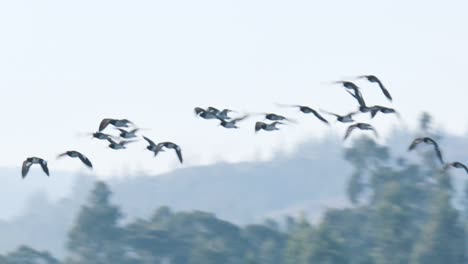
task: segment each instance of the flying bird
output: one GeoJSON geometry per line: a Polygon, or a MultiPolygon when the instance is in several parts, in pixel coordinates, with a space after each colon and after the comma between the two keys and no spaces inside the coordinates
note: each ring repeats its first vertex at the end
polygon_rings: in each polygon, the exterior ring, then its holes
{"type": "Polygon", "coordinates": [[[221,111],[216,108],[210,106],[210,107],[207,108],[207,111],[213,113],[218,117],[222,119],[228,120],[233,118],[228,116],[229,113],[234,111],[229,109],[225,109],[221,110],[221,111]]]}
{"type": "Polygon", "coordinates": [[[329,115],[335,116],[337,121],[344,123],[350,123],[355,121],[352,117],[360,112],[352,112],[346,115],[340,115],[330,112],[323,110],[320,111],[322,112],[329,115]]]}
{"type": "Polygon", "coordinates": [[[79,158],[84,164],[90,168],[93,168],[93,166],[91,162],[86,156],[81,153],[77,151],[66,151],[65,153],[59,154],[57,158],[61,158],[65,156],[67,156],[73,158],[79,158]]]}
{"type": "Polygon", "coordinates": [[[447,170],[451,167],[458,168],[463,168],[468,175],[468,167],[460,162],[452,162],[450,163],[449,163],[445,165],[444,164],[443,170],[445,171],[447,170]]]}
{"type": "Polygon", "coordinates": [[[126,130],[121,128],[118,128],[118,129],[120,132],[120,137],[126,139],[136,138],[137,137],[136,132],[137,132],[141,129],[136,128],[129,131],[126,130]]]}
{"type": "Polygon", "coordinates": [[[409,145],[408,151],[410,151],[416,148],[416,146],[420,144],[421,143],[429,144],[434,146],[434,149],[439,160],[443,165],[444,163],[441,151],[439,147],[439,146],[435,140],[429,137],[421,137],[419,138],[414,139],[410,146],[409,145]]]}
{"type": "Polygon", "coordinates": [[[376,113],[380,112],[384,114],[395,114],[399,119],[400,117],[400,115],[395,109],[382,106],[376,105],[375,106],[367,107],[370,109],[371,117],[372,118],[373,118],[378,114],[376,113]]]}
{"type": "Polygon", "coordinates": [[[127,141],[123,140],[119,142],[117,142],[110,138],[107,139],[110,144],[109,145],[110,148],[116,150],[122,149],[126,149],[126,145],[129,143],[136,142],[134,141],[127,141]]]}
{"type": "Polygon", "coordinates": [[[348,127],[344,137],[344,139],[345,141],[356,128],[362,130],[372,130],[377,138],[378,136],[378,134],[374,127],[373,128],[370,124],[364,123],[358,123],[351,125],[348,127]]]}
{"type": "Polygon", "coordinates": [[[255,132],[258,132],[260,130],[270,131],[279,130],[279,128],[275,126],[277,125],[282,124],[284,124],[284,123],[277,121],[274,122],[269,124],[262,122],[258,121],[260,122],[256,122],[255,127],[255,132]]]}
{"type": "Polygon", "coordinates": [[[155,156],[161,151],[163,151],[163,148],[174,149],[181,164],[182,162],[183,164],[182,152],[180,146],[174,143],[170,142],[161,142],[163,143],[159,143],[154,151],[154,156],[155,156]]]}
{"type": "Polygon", "coordinates": [[[389,101],[392,101],[392,97],[389,92],[384,86],[382,83],[376,76],[372,75],[364,75],[362,76],[357,77],[360,78],[364,78],[368,80],[368,81],[373,83],[377,83],[385,96],[389,101]]]}
{"type": "Polygon", "coordinates": [[[217,117],[216,113],[209,111],[208,111],[204,109],[199,107],[195,107],[194,110],[196,115],[201,117],[205,119],[217,119],[217,117]]]}
{"type": "Polygon", "coordinates": [[[219,117],[218,118],[220,121],[220,125],[226,128],[231,129],[231,128],[238,129],[237,122],[244,120],[250,116],[248,115],[244,115],[244,116],[237,118],[229,120],[223,119],[219,117]]]}
{"type": "Polygon", "coordinates": [[[113,125],[115,127],[129,127],[129,124],[133,124],[132,122],[127,119],[118,119],[104,118],[101,122],[99,126],[99,132],[103,131],[109,124],[113,125]]]}
{"type": "Polygon", "coordinates": [[[23,162],[22,167],[22,178],[24,179],[27,175],[31,166],[34,164],[39,164],[46,175],[49,176],[49,170],[47,165],[47,161],[44,160],[44,159],[36,157],[29,157],[23,162]]]}
{"type": "Polygon", "coordinates": [[[91,133],[92,137],[100,140],[107,140],[108,138],[112,138],[112,136],[111,135],[100,132],[94,132],[96,133],[91,133]]]}
{"type": "Polygon", "coordinates": [[[311,113],[317,118],[323,122],[327,124],[329,124],[329,122],[315,110],[307,106],[299,105],[288,105],[278,104],[279,106],[288,107],[292,107],[299,108],[299,109],[302,113],[307,114],[311,113]]]}

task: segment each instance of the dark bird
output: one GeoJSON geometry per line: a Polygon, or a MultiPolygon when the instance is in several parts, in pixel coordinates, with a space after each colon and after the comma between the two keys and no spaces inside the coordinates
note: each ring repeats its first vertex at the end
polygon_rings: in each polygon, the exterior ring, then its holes
{"type": "Polygon", "coordinates": [[[217,117],[216,113],[211,112],[199,107],[195,107],[194,110],[196,115],[201,117],[205,119],[217,119],[217,117]]]}
{"type": "Polygon", "coordinates": [[[207,111],[213,113],[218,117],[222,119],[228,120],[232,118],[227,115],[230,113],[235,111],[229,109],[225,109],[221,110],[221,111],[216,108],[210,106],[210,107],[207,108],[207,111]]]}
{"type": "Polygon", "coordinates": [[[445,165],[444,164],[443,170],[445,171],[447,170],[451,167],[458,168],[463,168],[468,175],[468,167],[460,162],[452,162],[450,163],[449,163],[445,165]]]}
{"type": "Polygon", "coordinates": [[[370,111],[371,115],[371,118],[373,118],[380,112],[384,114],[395,114],[399,119],[400,117],[400,115],[395,109],[382,106],[376,105],[374,106],[368,107],[370,111]]]}
{"type": "Polygon", "coordinates": [[[47,161],[44,160],[44,159],[36,157],[29,157],[23,162],[22,167],[22,178],[25,178],[27,175],[31,166],[34,164],[39,164],[46,175],[49,176],[49,170],[47,165],[47,161]]]}
{"type": "Polygon", "coordinates": [[[120,131],[120,137],[126,139],[136,138],[137,137],[136,132],[137,132],[141,129],[136,128],[128,131],[124,129],[120,128],[117,129],[120,131]]]}
{"type": "Polygon", "coordinates": [[[347,123],[354,122],[353,116],[359,113],[360,112],[352,112],[346,115],[340,115],[333,113],[322,110],[321,111],[326,114],[335,116],[337,118],[336,120],[343,123],[347,123]]]}
{"type": "Polygon", "coordinates": [[[91,162],[86,156],[81,153],[77,151],[67,151],[63,153],[57,156],[59,157],[56,158],[61,158],[65,156],[67,156],[73,158],[79,158],[84,164],[90,168],[93,168],[93,166],[91,162]]]}
{"type": "Polygon", "coordinates": [[[348,127],[344,137],[344,141],[345,140],[350,136],[351,132],[355,130],[356,128],[362,130],[372,130],[377,138],[378,136],[378,134],[376,130],[370,124],[362,123],[357,123],[352,125],[351,125],[348,127]]]}
{"type": "Polygon", "coordinates": [[[136,142],[134,141],[126,141],[124,140],[119,142],[115,142],[112,138],[109,138],[107,139],[110,144],[109,145],[110,148],[116,150],[122,149],[126,149],[126,145],[129,143],[136,142]]]}
{"type": "Polygon", "coordinates": [[[368,112],[366,104],[364,99],[360,91],[358,90],[355,91],[355,93],[350,92],[352,91],[346,90],[351,96],[355,98],[358,103],[360,107],[360,111],[363,112],[368,112]]]}
{"type": "Polygon", "coordinates": [[[392,101],[392,98],[389,92],[384,86],[382,83],[376,76],[372,75],[364,75],[362,76],[357,77],[360,78],[364,78],[368,80],[368,81],[373,83],[377,83],[387,99],[391,101],[392,101]]]}
{"type": "Polygon", "coordinates": [[[329,124],[330,123],[315,110],[307,106],[297,105],[288,105],[278,104],[279,106],[288,107],[294,107],[299,108],[299,109],[302,113],[307,114],[311,113],[317,118],[323,122],[327,124],[329,124]]]}
{"type": "Polygon", "coordinates": [[[156,157],[157,152],[156,154],[156,151],[160,152],[158,151],[165,151],[163,150],[158,150],[158,147],[156,143],[155,143],[150,139],[145,136],[143,136],[144,140],[146,140],[148,142],[148,146],[145,148],[148,149],[150,151],[154,152],[156,157]]]}
{"type": "Polygon", "coordinates": [[[183,164],[182,152],[180,146],[177,145],[177,144],[170,142],[161,142],[163,143],[159,143],[154,151],[154,156],[155,156],[161,151],[163,151],[163,148],[174,149],[181,164],[182,162],[183,164]]]}
{"type": "Polygon", "coordinates": [[[276,121],[272,123],[268,124],[263,122],[258,121],[260,122],[256,122],[255,127],[255,132],[258,132],[260,130],[270,131],[279,130],[279,128],[275,126],[277,125],[282,124],[284,124],[284,123],[276,121]]]}
{"type": "Polygon", "coordinates": [[[118,119],[104,118],[101,122],[99,126],[99,131],[103,131],[109,124],[113,125],[115,127],[129,127],[129,124],[133,124],[132,122],[126,119],[118,119]]]}
{"type": "Polygon", "coordinates": [[[436,141],[431,138],[427,137],[420,137],[422,138],[418,138],[414,139],[410,146],[409,145],[408,151],[410,151],[416,148],[416,146],[420,144],[421,143],[425,143],[431,145],[433,145],[438,158],[441,163],[444,164],[444,163],[441,151],[436,141]]]}
{"type": "Polygon", "coordinates": [[[100,140],[107,140],[108,138],[112,138],[112,136],[111,135],[100,132],[94,132],[96,133],[91,133],[92,137],[95,138],[96,138],[100,140]]]}
{"type": "Polygon", "coordinates": [[[220,125],[224,127],[229,129],[233,128],[238,129],[237,122],[244,120],[250,116],[248,115],[244,115],[244,116],[237,118],[229,120],[229,121],[225,119],[218,117],[218,118],[220,121],[220,125]]]}

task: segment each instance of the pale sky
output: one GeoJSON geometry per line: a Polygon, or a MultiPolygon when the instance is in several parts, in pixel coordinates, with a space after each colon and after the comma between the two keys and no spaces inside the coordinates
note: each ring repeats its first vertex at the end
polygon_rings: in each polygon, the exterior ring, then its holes
{"type": "MultiPolygon", "coordinates": [[[[141,142],[129,146],[129,151],[113,151],[106,148],[106,143],[77,136],[81,133],[94,132],[103,117],[128,118],[141,127],[152,129],[143,133],[157,141],[174,141],[182,146],[187,166],[227,159],[232,161],[266,157],[271,149],[292,147],[303,139],[344,129],[327,128],[310,116],[303,116],[293,110],[276,108],[274,103],[304,104],[340,113],[355,110],[355,102],[341,87],[326,84],[331,81],[363,74],[374,74],[381,78],[394,97],[394,104],[389,104],[375,85],[360,81],[367,103],[395,107],[404,115],[406,122],[413,125],[419,113],[424,110],[431,112],[445,129],[456,134],[466,133],[468,114],[466,104],[467,90],[465,72],[468,67],[467,1],[305,1],[262,1],[242,0],[224,1],[88,0],[75,1],[55,0],[0,1],[0,87],[3,92],[0,98],[0,115],[3,123],[0,166],[19,167],[26,157],[34,155],[48,159],[52,171],[86,171],[77,160],[55,160],[56,154],[73,148],[84,153],[95,163],[95,172],[103,177],[128,171],[144,171],[155,173],[180,167],[172,153],[166,153],[154,159],[141,142]],[[224,130],[216,122],[194,118],[193,107],[210,105],[254,112],[272,111],[298,118],[301,123],[276,133],[253,134],[253,119],[240,124],[241,130],[224,130]]],[[[379,117],[374,124],[383,130],[398,123],[393,117],[379,117]]]]}

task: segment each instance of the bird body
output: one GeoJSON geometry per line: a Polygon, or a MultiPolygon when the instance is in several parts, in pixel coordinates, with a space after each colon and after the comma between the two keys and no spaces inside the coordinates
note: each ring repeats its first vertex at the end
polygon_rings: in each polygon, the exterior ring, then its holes
{"type": "Polygon", "coordinates": [[[120,128],[117,129],[120,131],[120,137],[126,139],[136,138],[137,137],[136,132],[140,131],[139,130],[138,128],[128,131],[124,129],[120,128]]]}
{"type": "Polygon", "coordinates": [[[172,149],[175,151],[180,163],[184,163],[183,162],[182,152],[180,146],[172,142],[162,142],[156,145],[156,149],[154,151],[154,156],[155,156],[161,151],[163,151],[163,148],[172,149]]]}
{"type": "Polygon", "coordinates": [[[431,145],[435,146],[434,147],[434,149],[439,160],[443,165],[444,163],[444,162],[441,151],[437,142],[433,139],[429,137],[421,137],[413,140],[408,149],[408,151],[410,151],[416,148],[419,144],[423,143],[431,145]]]}
{"type": "Polygon", "coordinates": [[[99,126],[99,132],[103,131],[109,124],[114,125],[112,126],[120,128],[123,127],[129,127],[129,124],[133,124],[132,122],[127,119],[118,119],[104,118],[101,122],[99,126]]]}
{"type": "Polygon", "coordinates": [[[310,107],[301,105],[287,105],[279,104],[279,106],[289,107],[293,107],[298,108],[301,112],[305,114],[309,114],[311,113],[317,118],[321,121],[327,124],[329,124],[329,122],[314,109],[310,107]]]}
{"type": "Polygon", "coordinates": [[[196,115],[201,117],[205,119],[217,119],[217,115],[214,113],[210,111],[208,111],[204,109],[199,107],[195,107],[194,110],[196,115]]]}
{"type": "Polygon", "coordinates": [[[91,162],[86,156],[81,153],[77,151],[71,150],[73,151],[67,151],[59,155],[58,154],[58,158],[60,158],[66,156],[73,158],[79,158],[84,164],[90,168],[93,168],[93,166],[91,162]]]}
{"type": "Polygon", "coordinates": [[[46,175],[49,176],[49,170],[47,165],[47,161],[44,160],[44,159],[36,157],[29,157],[23,162],[22,169],[22,178],[24,179],[27,175],[31,166],[34,164],[39,164],[46,175]]]}
{"type": "Polygon", "coordinates": [[[351,132],[355,130],[355,129],[366,130],[372,130],[377,138],[378,136],[378,134],[374,127],[373,128],[370,124],[364,123],[355,123],[357,124],[350,125],[347,130],[345,134],[344,139],[345,140],[350,136],[351,132]]]}
{"type": "Polygon", "coordinates": [[[343,123],[350,123],[356,121],[353,118],[354,115],[358,113],[359,112],[352,112],[346,115],[340,115],[333,113],[322,110],[320,110],[324,113],[335,116],[337,118],[336,120],[343,123]]]}
{"type": "Polygon", "coordinates": [[[112,149],[117,150],[122,149],[126,149],[126,145],[129,143],[133,142],[135,141],[124,141],[116,142],[110,138],[108,138],[109,146],[112,149]]]}
{"type": "Polygon", "coordinates": [[[92,133],[93,138],[96,138],[100,140],[108,140],[106,139],[111,138],[111,136],[107,134],[100,132],[94,132],[96,133],[92,133]]]}
{"type": "Polygon", "coordinates": [[[223,119],[219,117],[218,118],[220,121],[220,125],[226,128],[231,129],[238,129],[237,122],[244,120],[249,117],[248,115],[244,115],[244,116],[234,119],[229,120],[223,119]]]}
{"type": "Polygon", "coordinates": [[[279,128],[275,126],[279,124],[284,124],[284,123],[276,121],[272,123],[268,124],[263,122],[258,121],[260,122],[256,122],[255,127],[255,132],[258,132],[260,130],[270,131],[279,130],[279,128]]]}

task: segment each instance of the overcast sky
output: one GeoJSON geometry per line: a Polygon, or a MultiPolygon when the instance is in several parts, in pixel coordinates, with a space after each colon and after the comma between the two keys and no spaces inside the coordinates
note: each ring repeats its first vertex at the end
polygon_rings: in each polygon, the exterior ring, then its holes
{"type": "MultiPolygon", "coordinates": [[[[154,173],[179,167],[174,154],[168,152],[154,159],[142,142],[130,145],[128,151],[113,151],[106,148],[106,143],[84,137],[80,133],[94,132],[103,117],[127,118],[134,121],[139,127],[152,129],[142,132],[157,141],[174,141],[182,146],[187,166],[212,162],[216,160],[246,160],[267,156],[271,149],[290,148],[305,138],[343,130],[343,126],[328,128],[310,116],[303,117],[293,110],[276,108],[274,103],[304,104],[341,113],[356,109],[354,101],[341,87],[327,84],[331,81],[363,74],[375,74],[382,79],[394,97],[394,104],[389,104],[375,85],[360,81],[368,103],[386,105],[398,108],[409,125],[414,125],[419,112],[429,110],[446,130],[459,135],[466,132],[468,118],[466,72],[468,65],[467,1],[313,1],[191,0],[171,1],[141,0],[89,0],[75,1],[53,0],[0,1],[0,115],[3,123],[0,166],[18,167],[27,156],[35,155],[49,159],[51,170],[79,171],[84,169],[76,160],[55,160],[56,154],[74,148],[88,155],[95,163],[95,172],[103,177],[138,170],[154,173]],[[242,130],[231,131],[218,127],[216,122],[196,119],[192,107],[209,105],[253,112],[273,111],[297,118],[301,123],[274,134],[253,134],[254,119],[241,124],[242,130]]],[[[392,117],[378,117],[375,123],[382,131],[393,125],[402,125],[392,117]]]]}

